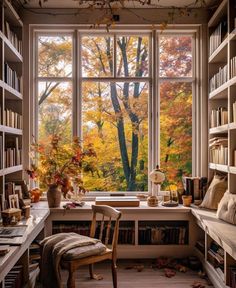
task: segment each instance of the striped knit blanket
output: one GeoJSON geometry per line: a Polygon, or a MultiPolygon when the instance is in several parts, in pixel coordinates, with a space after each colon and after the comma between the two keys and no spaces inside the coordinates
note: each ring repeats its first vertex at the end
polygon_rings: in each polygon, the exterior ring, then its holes
{"type": "Polygon", "coordinates": [[[62,284],[60,272],[60,264],[61,258],[63,254],[71,249],[84,246],[91,245],[95,244],[100,241],[100,240],[81,235],[74,233],[60,233],[47,237],[39,243],[41,244],[43,248],[42,252],[41,267],[41,282],[44,288],[51,288],[53,287],[58,288],[62,288],[62,284]]]}

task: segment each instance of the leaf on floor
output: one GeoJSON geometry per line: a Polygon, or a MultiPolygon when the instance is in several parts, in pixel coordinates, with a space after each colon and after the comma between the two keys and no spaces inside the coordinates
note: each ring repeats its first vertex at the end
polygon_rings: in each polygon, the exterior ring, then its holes
{"type": "Polygon", "coordinates": [[[203,283],[199,282],[197,282],[195,281],[191,286],[191,287],[196,288],[205,288],[205,285],[203,283]]]}
{"type": "Polygon", "coordinates": [[[173,270],[169,269],[165,268],[167,269],[164,269],[165,276],[168,278],[170,278],[176,275],[176,272],[173,270]]]}

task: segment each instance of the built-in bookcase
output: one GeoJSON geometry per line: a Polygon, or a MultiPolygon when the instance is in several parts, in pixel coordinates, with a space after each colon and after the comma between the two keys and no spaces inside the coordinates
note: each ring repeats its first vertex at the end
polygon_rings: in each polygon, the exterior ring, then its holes
{"type": "Polygon", "coordinates": [[[5,205],[4,198],[5,183],[14,179],[22,179],[22,140],[23,130],[22,101],[23,97],[22,72],[22,64],[23,60],[22,53],[22,43],[23,23],[9,0],[2,0],[0,3],[0,12],[1,16],[0,29],[0,108],[0,185],[1,205],[3,210],[5,205]]]}
{"type": "MultiPolygon", "coordinates": [[[[220,4],[208,22],[209,34],[208,56],[209,78],[209,99],[208,103],[209,115],[209,178],[211,178],[215,172],[221,173],[228,177],[228,188],[230,193],[236,193],[236,97],[236,4],[236,0],[222,0],[220,4]]],[[[222,245],[222,241],[215,236],[214,231],[208,230],[200,225],[205,234],[205,241],[201,235],[196,247],[198,252],[211,279],[217,279],[215,283],[216,287],[231,287],[230,272],[236,265],[235,255],[232,250],[227,250],[227,246],[222,245]]]]}
{"type": "Polygon", "coordinates": [[[224,172],[228,177],[228,188],[231,193],[236,193],[236,145],[236,2],[233,0],[223,0],[211,18],[208,24],[209,30],[209,89],[209,170],[210,178],[215,171],[224,172]]]}

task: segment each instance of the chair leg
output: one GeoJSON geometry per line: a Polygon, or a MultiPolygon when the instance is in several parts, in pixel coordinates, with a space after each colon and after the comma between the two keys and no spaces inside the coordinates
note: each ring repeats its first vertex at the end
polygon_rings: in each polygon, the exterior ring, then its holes
{"type": "Polygon", "coordinates": [[[94,266],[95,265],[91,264],[89,266],[89,270],[90,278],[93,279],[94,279],[94,268],[93,270],[94,266]]]}
{"type": "Polygon", "coordinates": [[[67,288],[75,288],[75,277],[74,272],[70,267],[69,269],[69,274],[67,282],[67,288]]]}
{"type": "Polygon", "coordinates": [[[113,284],[113,288],[117,288],[117,266],[115,262],[113,260],[112,262],[112,274],[113,284]]]}
{"type": "Polygon", "coordinates": [[[89,264],[89,268],[90,278],[93,279],[98,280],[102,280],[103,278],[103,276],[99,274],[95,274],[94,271],[94,265],[93,264],[89,264]]]}

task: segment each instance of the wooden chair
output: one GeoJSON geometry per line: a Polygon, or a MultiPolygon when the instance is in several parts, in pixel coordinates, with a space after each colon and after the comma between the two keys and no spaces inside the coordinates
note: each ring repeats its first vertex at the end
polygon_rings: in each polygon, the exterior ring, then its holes
{"type": "Polygon", "coordinates": [[[90,237],[94,238],[99,231],[99,239],[107,246],[110,238],[112,221],[116,221],[115,222],[112,238],[112,243],[110,248],[106,247],[106,249],[103,253],[96,255],[89,256],[84,258],[69,260],[61,260],[61,266],[69,271],[69,275],[67,283],[67,287],[71,288],[75,288],[75,277],[74,272],[81,266],[85,265],[89,265],[89,271],[91,279],[99,279],[98,275],[94,274],[93,268],[93,264],[107,259],[111,260],[112,275],[113,283],[113,287],[117,288],[117,267],[116,263],[117,257],[117,251],[116,251],[118,239],[119,229],[119,220],[121,216],[121,212],[109,206],[103,205],[92,205],[92,209],[93,213],[91,226],[90,231],[90,237]],[[101,220],[99,227],[97,224],[98,220],[96,215],[101,214],[99,219],[101,220]]]}

